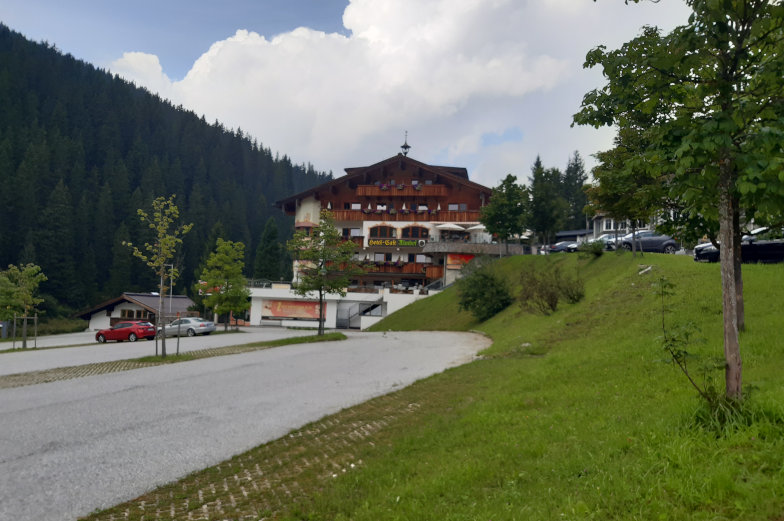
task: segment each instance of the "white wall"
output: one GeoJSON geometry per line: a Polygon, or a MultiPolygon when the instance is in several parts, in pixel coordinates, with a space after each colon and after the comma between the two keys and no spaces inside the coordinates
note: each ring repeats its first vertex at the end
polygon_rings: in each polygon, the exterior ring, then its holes
{"type": "Polygon", "coordinates": [[[295,218],[295,222],[310,222],[315,224],[319,223],[320,219],[321,203],[311,196],[301,201],[299,206],[296,211],[295,218]]]}

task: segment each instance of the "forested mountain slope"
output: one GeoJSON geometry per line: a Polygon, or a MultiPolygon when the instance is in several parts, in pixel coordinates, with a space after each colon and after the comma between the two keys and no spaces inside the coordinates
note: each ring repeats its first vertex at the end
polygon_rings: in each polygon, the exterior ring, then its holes
{"type": "Polygon", "coordinates": [[[290,233],[291,221],[271,205],[274,201],[332,178],[310,166],[294,165],[287,156],[278,157],[239,130],[229,130],[217,122],[213,124],[126,81],[62,53],[51,45],[31,42],[0,23],[0,243],[0,264],[35,262],[49,278],[41,290],[69,308],[79,308],[128,290],[155,290],[152,271],[130,255],[122,240],[142,243],[147,239],[136,214],[137,208],[148,208],[155,197],[174,194],[184,222],[195,223],[185,240],[178,263],[182,277],[177,289],[183,292],[193,281],[194,271],[218,235],[246,244],[246,265],[253,266],[253,255],[266,220],[272,216],[278,221],[283,239],[290,233]]]}

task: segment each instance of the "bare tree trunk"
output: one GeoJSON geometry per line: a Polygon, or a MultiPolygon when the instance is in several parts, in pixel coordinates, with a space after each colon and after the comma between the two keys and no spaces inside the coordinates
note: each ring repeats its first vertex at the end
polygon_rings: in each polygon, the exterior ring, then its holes
{"type": "Polygon", "coordinates": [[[736,195],[733,200],[735,209],[733,221],[733,230],[735,237],[734,252],[736,295],[737,317],[737,326],[739,331],[745,331],[745,314],[743,292],[742,265],[742,255],[740,221],[739,201],[736,195]]]}
{"type": "Polygon", "coordinates": [[[321,336],[324,334],[324,330],[323,301],[323,290],[319,288],[319,316],[318,335],[321,336]]]}
{"type": "Polygon", "coordinates": [[[719,223],[720,267],[722,283],[723,317],[724,340],[726,397],[732,400],[740,400],[742,396],[742,366],[739,342],[737,297],[738,293],[735,254],[736,250],[735,215],[738,211],[733,194],[733,163],[727,158],[723,158],[720,164],[719,189],[719,223]]]}

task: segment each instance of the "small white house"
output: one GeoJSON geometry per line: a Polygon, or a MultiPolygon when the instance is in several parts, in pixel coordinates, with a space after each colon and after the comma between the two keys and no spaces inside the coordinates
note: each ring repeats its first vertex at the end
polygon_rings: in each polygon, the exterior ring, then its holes
{"type": "MultiPolygon", "coordinates": [[[[159,305],[160,295],[153,293],[123,293],[121,296],[104,302],[77,315],[78,317],[88,321],[88,329],[95,330],[108,328],[121,321],[130,319],[147,320],[154,323],[159,305]]],[[[188,308],[194,305],[193,301],[185,295],[163,296],[163,314],[164,323],[179,316],[184,316],[195,313],[188,312],[188,308]]]]}

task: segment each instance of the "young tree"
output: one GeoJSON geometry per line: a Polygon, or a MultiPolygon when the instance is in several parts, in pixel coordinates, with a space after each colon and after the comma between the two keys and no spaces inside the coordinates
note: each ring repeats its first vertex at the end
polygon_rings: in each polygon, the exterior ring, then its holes
{"type": "MultiPolygon", "coordinates": [[[[641,221],[648,221],[657,210],[661,209],[662,195],[662,184],[659,179],[653,178],[645,165],[640,163],[640,152],[644,147],[638,132],[627,127],[620,129],[614,141],[615,148],[594,155],[600,163],[593,169],[593,176],[597,183],[587,189],[587,194],[593,206],[617,220],[629,220],[632,224],[632,233],[636,233],[636,222],[641,221]]],[[[636,255],[636,242],[632,239],[632,251],[636,255]]]]}
{"type": "Polygon", "coordinates": [[[326,294],[338,294],[344,297],[351,278],[363,272],[355,264],[353,257],[357,246],[352,241],[345,241],[335,226],[331,211],[322,210],[319,223],[309,234],[302,230],[296,232],[292,239],[288,241],[287,246],[298,263],[296,267],[296,282],[293,289],[297,295],[305,296],[315,291],[318,295],[319,309],[319,322],[318,335],[324,335],[324,298],[326,294]]]}
{"type": "MultiPolygon", "coordinates": [[[[151,216],[141,208],[137,210],[141,222],[148,228],[154,232],[154,243],[144,243],[144,252],[130,242],[124,243],[132,249],[134,255],[152,269],[159,278],[159,304],[156,316],[156,330],[162,326],[163,296],[168,288],[165,284],[166,277],[170,277],[172,286],[178,275],[178,271],[172,263],[178,245],[182,243],[182,237],[192,229],[192,224],[178,225],[179,209],[174,203],[175,196],[171,195],[168,199],[161,197],[156,198],[152,204],[153,211],[151,216]]],[[[161,334],[161,357],[166,357],[166,336],[161,334]]],[[[157,353],[157,335],[156,337],[156,355],[157,353]]]]}
{"type": "MultiPolygon", "coordinates": [[[[205,268],[201,274],[202,279],[195,289],[210,288],[211,292],[204,300],[205,304],[219,314],[238,312],[243,312],[250,307],[250,291],[247,287],[246,280],[242,273],[244,264],[244,244],[240,242],[231,242],[218,237],[215,250],[207,260],[205,268]]],[[[227,320],[224,327],[227,331],[229,321],[227,320]]]]}
{"type": "Polygon", "coordinates": [[[738,301],[740,277],[739,212],[745,211],[744,218],[767,217],[780,212],[784,195],[784,181],[779,177],[782,167],[782,136],[784,132],[784,105],[780,102],[784,88],[784,52],[784,7],[781,0],[687,0],[693,12],[687,24],[663,36],[656,28],[646,27],[640,36],[613,52],[601,47],[588,52],[586,67],[601,65],[608,84],[585,95],[581,111],[574,117],[577,124],[631,126],[644,115],[650,123],[642,129],[648,144],[644,154],[650,168],[669,175],[670,195],[708,214],[714,206],[718,211],[723,310],[726,398],[736,401],[742,399],[742,367],[738,334],[738,301]]]}
{"type": "Polygon", "coordinates": [[[525,186],[519,185],[515,176],[508,174],[498,187],[493,188],[492,194],[489,203],[481,208],[480,222],[485,226],[488,232],[494,234],[506,244],[506,251],[508,255],[508,238],[523,234],[526,228],[528,217],[528,192],[525,186]]]}
{"type": "Polygon", "coordinates": [[[40,267],[33,264],[18,266],[11,264],[6,270],[0,271],[0,319],[7,320],[19,315],[23,316],[23,348],[27,348],[27,318],[31,312],[36,310],[36,306],[44,300],[37,296],[40,283],[47,280],[40,267]]]}

